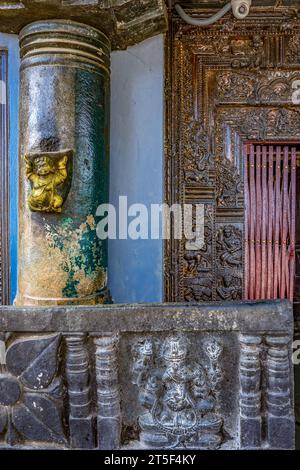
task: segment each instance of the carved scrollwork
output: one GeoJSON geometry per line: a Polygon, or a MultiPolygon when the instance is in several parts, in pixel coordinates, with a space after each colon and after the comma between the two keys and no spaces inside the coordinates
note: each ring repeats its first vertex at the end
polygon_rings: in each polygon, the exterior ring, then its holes
{"type": "Polygon", "coordinates": [[[300,35],[298,34],[295,34],[291,35],[288,41],[286,51],[286,58],[289,63],[299,63],[300,59],[300,35]]]}
{"type": "Polygon", "coordinates": [[[226,70],[222,71],[217,74],[216,89],[216,98],[218,102],[244,103],[255,104],[259,103],[263,104],[268,103],[288,103],[292,104],[293,82],[300,79],[299,73],[283,71],[274,71],[266,73],[259,71],[255,73],[251,72],[239,72],[226,70]]]}
{"type": "Polygon", "coordinates": [[[248,99],[252,95],[254,91],[254,83],[253,79],[249,74],[241,73],[237,73],[226,71],[218,74],[217,79],[217,84],[216,88],[217,94],[217,98],[220,100],[225,101],[229,100],[244,101],[248,99]]]}
{"type": "Polygon", "coordinates": [[[240,119],[239,130],[245,137],[253,139],[254,138],[264,140],[268,138],[272,138],[282,136],[286,136],[288,137],[300,135],[300,115],[298,111],[294,110],[290,110],[283,108],[279,108],[267,109],[261,108],[259,109],[242,109],[239,119],[240,119]]]}
{"type": "Polygon", "coordinates": [[[189,357],[189,341],[184,335],[175,335],[166,338],[161,344],[156,344],[147,337],[139,347],[133,346],[134,357],[133,368],[134,383],[138,384],[135,377],[139,376],[139,401],[144,411],[140,416],[139,421],[142,432],[140,438],[142,443],[150,447],[155,445],[160,448],[177,447],[218,448],[224,439],[222,430],[223,420],[215,411],[216,401],[213,383],[217,384],[220,379],[220,371],[213,367],[215,350],[213,344],[205,350],[211,361],[208,375],[204,366],[189,357]]]}
{"type": "MultiPolygon", "coordinates": [[[[292,93],[292,81],[285,78],[278,77],[272,80],[270,80],[267,84],[257,85],[257,89],[256,96],[257,100],[263,103],[267,102],[290,101],[292,93]]],[[[297,80],[296,76],[293,80],[297,80]]]]}
{"type": "Polygon", "coordinates": [[[231,64],[232,68],[257,68],[261,65],[263,56],[264,46],[264,38],[260,35],[255,35],[250,39],[233,39],[231,42],[231,51],[233,58],[231,64]]]}

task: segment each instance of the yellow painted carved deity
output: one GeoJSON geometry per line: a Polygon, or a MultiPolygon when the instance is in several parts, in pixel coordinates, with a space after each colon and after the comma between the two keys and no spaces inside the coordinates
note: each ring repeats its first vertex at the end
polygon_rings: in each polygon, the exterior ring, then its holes
{"type": "Polygon", "coordinates": [[[67,166],[68,156],[66,155],[62,156],[59,160],[52,158],[46,154],[39,154],[41,155],[36,155],[34,159],[29,158],[29,156],[25,156],[26,166],[26,175],[31,183],[32,189],[28,197],[28,205],[31,210],[37,212],[60,212],[64,201],[61,195],[57,193],[57,188],[64,183],[67,177],[67,166]]]}

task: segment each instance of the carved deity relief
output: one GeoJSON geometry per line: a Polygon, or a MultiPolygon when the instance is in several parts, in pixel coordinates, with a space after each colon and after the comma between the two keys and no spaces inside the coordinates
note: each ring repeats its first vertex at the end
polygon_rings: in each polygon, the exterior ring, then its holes
{"type": "Polygon", "coordinates": [[[204,226],[204,243],[201,249],[197,250],[187,250],[184,255],[185,265],[185,269],[188,274],[194,274],[201,271],[203,268],[207,268],[211,266],[212,262],[211,256],[212,256],[211,250],[211,246],[212,232],[210,227],[204,226]]]}
{"type": "Polygon", "coordinates": [[[195,250],[189,250],[185,244],[184,263],[183,267],[186,280],[184,290],[184,300],[188,302],[208,301],[212,300],[213,286],[213,282],[210,274],[213,264],[213,256],[212,243],[214,228],[214,208],[209,204],[205,204],[204,229],[204,243],[201,249],[195,250]]]}
{"type": "Polygon", "coordinates": [[[198,276],[187,280],[185,289],[184,294],[184,300],[188,302],[211,301],[213,293],[213,281],[211,275],[208,273],[200,273],[198,276]]]}
{"type": "Polygon", "coordinates": [[[234,300],[240,300],[242,297],[242,262],[243,256],[242,231],[239,227],[231,224],[223,225],[218,228],[216,238],[217,260],[217,285],[216,290],[217,300],[227,301],[234,300]]]}
{"type": "Polygon", "coordinates": [[[202,343],[205,359],[204,364],[191,360],[189,352],[189,342],[187,338],[179,333],[166,338],[162,343],[158,341],[147,338],[136,343],[133,347],[134,360],[132,369],[133,375],[133,383],[139,387],[139,402],[143,410],[139,418],[139,423],[141,430],[140,439],[143,445],[161,448],[184,447],[214,449],[219,447],[224,440],[223,427],[223,418],[216,413],[217,401],[217,391],[222,377],[222,373],[217,363],[223,347],[214,339],[202,343]]]}
{"type": "Polygon", "coordinates": [[[226,272],[222,275],[219,275],[217,283],[218,283],[216,291],[217,293],[218,300],[228,301],[233,300],[241,300],[242,296],[242,278],[230,272],[226,272]]]}
{"type": "Polygon", "coordinates": [[[239,197],[242,192],[242,182],[237,170],[231,162],[219,161],[216,173],[216,202],[218,206],[223,207],[237,207],[240,205],[239,201],[239,197]]]}
{"type": "Polygon", "coordinates": [[[218,259],[221,266],[228,267],[239,267],[242,262],[242,233],[240,229],[232,225],[226,225],[220,228],[217,233],[217,247],[218,259]]]}
{"type": "Polygon", "coordinates": [[[199,122],[192,119],[188,123],[185,129],[183,137],[184,141],[184,158],[185,162],[184,169],[185,178],[186,182],[194,183],[198,183],[200,182],[205,185],[210,185],[208,174],[209,162],[210,157],[209,153],[208,138],[207,133],[199,122]]]}
{"type": "Polygon", "coordinates": [[[64,197],[58,192],[58,188],[64,184],[68,176],[67,169],[68,161],[73,152],[69,150],[58,152],[33,153],[25,155],[26,169],[26,175],[31,184],[31,191],[28,197],[28,205],[31,211],[36,212],[45,212],[49,213],[54,212],[58,213],[61,212],[64,201],[64,197]]]}

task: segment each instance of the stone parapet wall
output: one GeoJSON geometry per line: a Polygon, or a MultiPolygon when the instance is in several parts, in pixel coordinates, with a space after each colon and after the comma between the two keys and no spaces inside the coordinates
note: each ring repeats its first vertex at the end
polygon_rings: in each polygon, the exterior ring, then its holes
{"type": "Polygon", "coordinates": [[[0,447],[9,448],[119,449],[150,448],[237,449],[250,448],[294,448],[293,376],[291,358],[292,351],[293,321],[291,305],[286,301],[189,305],[178,304],[49,307],[45,308],[0,307],[0,447]]]}

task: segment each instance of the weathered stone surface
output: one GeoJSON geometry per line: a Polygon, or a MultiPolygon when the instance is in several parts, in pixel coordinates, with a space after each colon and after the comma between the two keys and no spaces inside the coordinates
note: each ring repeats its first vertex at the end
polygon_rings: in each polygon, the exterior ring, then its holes
{"type": "Polygon", "coordinates": [[[87,307],[22,308],[12,307],[0,307],[0,334],[7,351],[2,356],[0,375],[0,446],[7,448],[40,447],[106,449],[153,448],[242,449],[264,448],[289,449],[294,447],[293,370],[291,362],[293,329],[292,308],[288,301],[270,301],[227,304],[180,305],[176,304],[87,307]]]}
{"type": "Polygon", "coordinates": [[[40,20],[59,19],[67,19],[84,23],[97,28],[104,32],[111,40],[114,49],[123,49],[130,45],[135,44],[154,35],[165,31],[167,26],[166,8],[163,0],[27,0],[17,1],[19,0],[6,1],[0,0],[0,13],[1,31],[11,33],[19,33],[24,26],[34,21],[40,20]]]}
{"type": "Polygon", "coordinates": [[[20,105],[19,206],[19,238],[18,291],[16,303],[22,305],[57,305],[66,303],[93,304],[107,302],[107,240],[100,240],[96,232],[96,213],[99,205],[108,202],[109,158],[109,107],[110,85],[110,41],[104,34],[92,27],[69,21],[58,20],[33,23],[25,27],[20,34],[21,69],[20,82],[20,105]]]}

